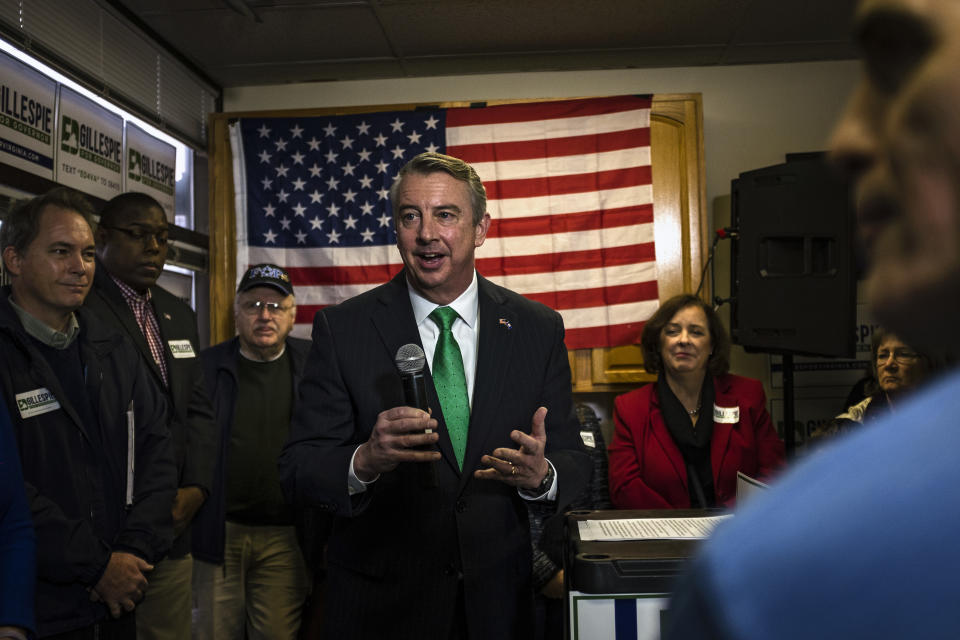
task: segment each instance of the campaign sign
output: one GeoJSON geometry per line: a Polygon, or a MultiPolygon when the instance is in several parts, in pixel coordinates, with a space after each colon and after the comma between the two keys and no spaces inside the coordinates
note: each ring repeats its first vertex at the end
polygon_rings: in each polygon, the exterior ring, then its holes
{"type": "Polygon", "coordinates": [[[123,131],[123,119],[67,87],[60,85],[60,107],[57,148],[56,182],[106,200],[122,193],[123,131]]]}
{"type": "Polygon", "coordinates": [[[56,91],[56,82],[4,53],[0,53],[0,162],[52,180],[54,173],[54,142],[56,91]]]}
{"type": "Polygon", "coordinates": [[[151,135],[134,124],[126,122],[126,190],[146,193],[156,199],[162,206],[169,222],[173,224],[175,210],[176,148],[169,144],[151,135]]]}

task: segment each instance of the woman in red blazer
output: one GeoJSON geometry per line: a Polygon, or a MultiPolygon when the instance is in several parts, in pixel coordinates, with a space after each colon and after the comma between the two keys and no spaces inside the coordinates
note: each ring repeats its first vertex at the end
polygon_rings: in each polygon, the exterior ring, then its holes
{"type": "Polygon", "coordinates": [[[647,371],[660,374],[658,381],[615,398],[615,432],[610,448],[610,493],[614,507],[624,509],[706,508],[731,506],[735,499],[737,471],[765,481],[784,464],[784,448],[771,423],[761,382],[756,380],[728,374],[730,340],[715,311],[694,295],[684,294],[667,300],[646,324],[640,339],[647,371]]]}

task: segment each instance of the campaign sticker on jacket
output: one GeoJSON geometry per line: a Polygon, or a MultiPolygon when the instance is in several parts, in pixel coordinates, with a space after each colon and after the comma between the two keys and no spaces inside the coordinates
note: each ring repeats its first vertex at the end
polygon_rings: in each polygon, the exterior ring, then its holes
{"type": "Polygon", "coordinates": [[[595,448],[596,444],[594,434],[590,431],[581,431],[580,436],[582,440],[584,445],[590,448],[595,448]]]}
{"type": "Polygon", "coordinates": [[[715,404],[714,403],[713,414],[714,422],[732,424],[738,423],[740,418],[740,411],[739,407],[721,407],[715,404]]]}
{"type": "Polygon", "coordinates": [[[61,406],[53,394],[46,387],[33,390],[17,394],[15,398],[16,402],[21,418],[25,419],[60,409],[61,406]]]}
{"type": "Polygon", "coordinates": [[[175,359],[192,358],[196,357],[195,352],[189,340],[183,339],[185,340],[169,340],[168,345],[172,354],[175,359]]]}

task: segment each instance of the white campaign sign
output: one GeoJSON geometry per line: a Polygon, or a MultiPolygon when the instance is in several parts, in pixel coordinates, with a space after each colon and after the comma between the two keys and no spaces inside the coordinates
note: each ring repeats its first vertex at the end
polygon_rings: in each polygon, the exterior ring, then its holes
{"type": "Polygon", "coordinates": [[[107,200],[122,192],[123,119],[61,84],[56,169],[56,181],[94,196],[107,200]]]}
{"type": "Polygon", "coordinates": [[[0,162],[4,163],[51,180],[54,175],[54,147],[56,92],[56,82],[3,53],[0,53],[0,162]]]}
{"type": "Polygon", "coordinates": [[[173,224],[175,209],[176,148],[149,134],[132,123],[126,122],[126,167],[125,171],[126,181],[126,190],[146,193],[156,199],[162,205],[168,221],[173,224]]]}

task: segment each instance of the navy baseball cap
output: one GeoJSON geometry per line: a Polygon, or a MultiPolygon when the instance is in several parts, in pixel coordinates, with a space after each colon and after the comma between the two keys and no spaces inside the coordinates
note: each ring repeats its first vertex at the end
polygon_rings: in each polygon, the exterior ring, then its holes
{"type": "Polygon", "coordinates": [[[265,263],[249,267],[243,276],[238,286],[237,292],[239,293],[255,287],[262,286],[272,287],[288,295],[294,295],[292,283],[289,274],[282,268],[276,265],[265,263]]]}

